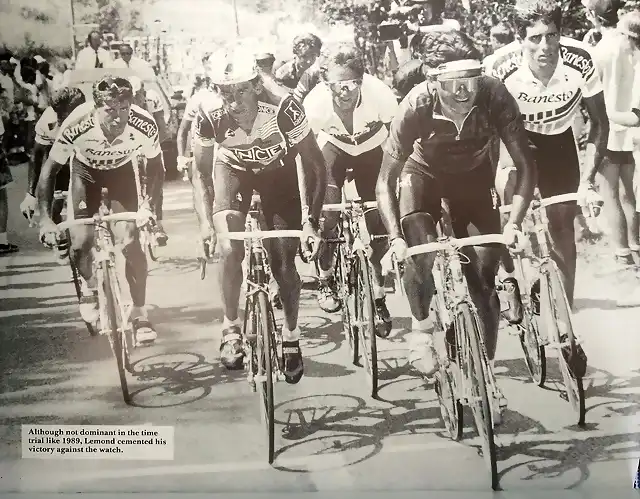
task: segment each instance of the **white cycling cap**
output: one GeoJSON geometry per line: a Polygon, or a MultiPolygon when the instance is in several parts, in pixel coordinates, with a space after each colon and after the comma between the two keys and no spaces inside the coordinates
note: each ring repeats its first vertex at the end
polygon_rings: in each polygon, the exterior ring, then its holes
{"type": "Polygon", "coordinates": [[[251,51],[243,47],[237,47],[218,51],[211,56],[209,60],[209,67],[207,74],[213,84],[222,85],[231,85],[251,81],[259,75],[255,54],[251,51]]]}

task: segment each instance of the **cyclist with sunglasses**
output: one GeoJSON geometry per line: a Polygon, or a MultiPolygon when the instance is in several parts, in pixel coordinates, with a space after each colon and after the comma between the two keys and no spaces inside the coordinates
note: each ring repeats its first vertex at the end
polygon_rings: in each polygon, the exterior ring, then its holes
{"type": "MultiPolygon", "coordinates": [[[[304,105],[311,127],[316,134],[327,166],[327,186],[324,204],[341,203],[343,185],[350,169],[350,179],[354,180],[360,197],[365,201],[374,201],[376,181],[382,160],[382,145],[387,138],[389,125],[397,111],[398,105],[394,93],[384,82],[366,73],[362,56],[354,44],[344,44],[327,48],[320,57],[319,61],[322,80],[305,99],[304,105]]],[[[373,240],[371,244],[373,251],[371,258],[374,271],[374,294],[378,323],[376,330],[379,336],[387,337],[391,330],[391,317],[386,305],[384,283],[380,262],[387,248],[387,240],[373,240]]],[[[335,250],[326,244],[319,253],[319,274],[318,303],[323,310],[329,313],[339,311],[340,305],[333,278],[335,250]]],[[[335,231],[339,220],[338,212],[324,213],[324,237],[329,238],[336,237],[335,231]]],[[[365,214],[368,230],[377,235],[385,233],[377,210],[372,210],[365,214]]]]}
{"type": "MultiPolygon", "coordinates": [[[[441,199],[448,200],[454,235],[458,237],[502,232],[500,216],[493,199],[494,178],[491,157],[492,144],[499,138],[506,144],[518,170],[517,186],[509,221],[503,231],[508,240],[513,241],[516,230],[523,219],[533,194],[535,169],[523,123],[517,104],[504,85],[496,79],[483,76],[479,53],[469,38],[460,31],[425,33],[422,46],[425,50],[423,61],[429,68],[427,80],[414,88],[401,103],[399,111],[391,124],[389,138],[384,147],[384,155],[377,187],[377,198],[382,218],[392,238],[390,251],[400,260],[404,259],[407,247],[435,241],[437,237],[436,224],[442,215],[441,199]],[[395,194],[399,181],[399,195],[395,194]]],[[[413,366],[428,376],[438,369],[438,358],[433,341],[433,333],[428,314],[434,288],[431,272],[435,256],[431,253],[412,258],[405,267],[404,283],[413,319],[409,359],[413,366]]],[[[464,250],[471,263],[464,266],[471,294],[484,325],[486,347],[492,367],[495,354],[500,308],[495,286],[495,277],[503,249],[492,245],[464,250]]]]}
{"type": "MultiPolygon", "coordinates": [[[[51,217],[51,204],[56,174],[70,161],[71,173],[69,210],[75,219],[92,217],[99,210],[102,187],[107,187],[114,212],[144,210],[144,214],[154,207],[155,186],[147,185],[147,192],[152,194],[148,206],[139,206],[139,178],[137,174],[137,155],[144,154],[151,168],[163,168],[157,125],[148,112],[133,104],[134,97],[131,83],[125,78],[106,76],[93,86],[93,101],[78,106],[63,123],[42,169],[37,189],[37,196],[41,219],[40,238],[47,245],[53,245],[59,237],[58,230],[51,217]]],[[[116,241],[121,244],[126,264],[125,271],[133,304],[130,317],[140,343],[152,343],[158,336],[150,322],[145,309],[147,270],[147,261],[137,235],[136,223],[123,223],[116,224],[116,241]]],[[[71,255],[83,280],[83,294],[80,305],[80,312],[85,322],[96,323],[99,317],[97,291],[97,283],[92,273],[92,225],[71,228],[71,255]]],[[[157,178],[151,177],[147,183],[151,183],[157,178]]]]}
{"type": "MultiPolygon", "coordinates": [[[[259,192],[267,229],[303,229],[302,241],[314,258],[319,240],[318,221],[324,198],[326,175],[324,160],[309,126],[304,110],[283,87],[261,77],[253,54],[238,48],[218,53],[212,58],[210,75],[215,91],[216,106],[200,107],[194,126],[194,156],[195,160],[194,185],[197,214],[204,243],[214,242],[215,232],[243,231],[253,191],[259,192]],[[295,157],[299,154],[304,172],[305,191],[310,199],[301,206],[295,157]],[[307,244],[310,237],[315,242],[313,250],[307,244]]],[[[299,341],[298,315],[301,281],[296,268],[295,260],[300,240],[289,239],[272,239],[267,247],[272,273],[279,286],[284,315],[282,334],[283,370],[287,383],[297,384],[303,375],[303,364],[299,341]]],[[[222,363],[229,369],[242,369],[244,356],[239,317],[239,299],[243,277],[244,245],[242,241],[219,240],[218,244],[221,257],[221,276],[219,281],[224,313],[220,351],[222,363]]]]}

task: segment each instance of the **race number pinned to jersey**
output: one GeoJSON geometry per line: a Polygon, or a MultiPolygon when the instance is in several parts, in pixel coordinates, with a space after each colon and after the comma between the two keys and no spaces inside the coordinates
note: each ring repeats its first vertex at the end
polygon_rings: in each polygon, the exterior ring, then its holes
{"type": "Polygon", "coordinates": [[[284,111],[286,115],[290,118],[294,126],[300,125],[304,119],[304,112],[298,103],[294,100],[290,99],[284,111]]]}

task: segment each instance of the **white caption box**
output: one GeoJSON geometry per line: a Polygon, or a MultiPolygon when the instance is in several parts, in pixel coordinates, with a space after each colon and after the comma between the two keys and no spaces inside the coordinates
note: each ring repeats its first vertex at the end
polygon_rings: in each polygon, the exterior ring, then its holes
{"type": "Polygon", "coordinates": [[[22,457],[40,459],[97,459],[120,460],[174,460],[174,428],[170,426],[128,426],[112,425],[22,425],[22,457]]]}

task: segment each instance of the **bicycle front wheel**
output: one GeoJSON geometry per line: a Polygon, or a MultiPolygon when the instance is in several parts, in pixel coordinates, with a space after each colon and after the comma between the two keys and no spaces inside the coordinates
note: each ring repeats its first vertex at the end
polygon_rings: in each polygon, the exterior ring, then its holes
{"type": "Polygon", "coordinates": [[[269,306],[266,293],[260,291],[256,296],[253,303],[253,319],[256,335],[258,369],[257,382],[261,396],[262,413],[267,432],[268,456],[269,464],[273,463],[275,450],[274,445],[274,410],[273,377],[275,362],[277,362],[277,354],[273,328],[269,313],[269,306]]]}
{"type": "Polygon", "coordinates": [[[354,329],[355,313],[353,295],[352,277],[343,245],[339,245],[336,251],[338,263],[336,267],[339,273],[337,280],[339,284],[339,295],[341,302],[341,307],[343,330],[344,334],[349,346],[351,360],[354,365],[358,363],[359,356],[358,339],[354,329]]]}
{"type": "Polygon", "coordinates": [[[469,402],[477,430],[481,440],[483,456],[491,475],[492,490],[498,490],[498,479],[496,449],[494,437],[491,407],[486,379],[486,369],[483,358],[481,335],[482,329],[476,313],[472,309],[468,303],[462,303],[458,306],[456,317],[457,338],[465,342],[467,347],[463,353],[463,363],[466,364],[463,374],[467,379],[470,390],[469,402]]]}
{"type": "Polygon", "coordinates": [[[524,355],[525,362],[531,378],[538,386],[543,387],[546,379],[546,358],[545,347],[541,344],[538,325],[535,317],[530,307],[525,307],[522,324],[518,325],[519,331],[519,339],[524,355]]]}
{"type": "Polygon", "coordinates": [[[122,318],[119,313],[120,309],[117,299],[118,294],[115,289],[116,283],[116,277],[113,272],[112,268],[108,263],[104,262],[101,269],[103,280],[104,297],[105,301],[104,305],[107,316],[109,339],[116,360],[122,393],[125,403],[129,404],[131,400],[127,382],[126,374],[127,366],[129,363],[127,343],[125,335],[125,325],[122,318]]]}
{"type": "Polygon", "coordinates": [[[368,376],[371,390],[371,396],[376,398],[378,390],[378,376],[377,347],[375,329],[375,308],[372,285],[371,285],[369,264],[363,250],[357,250],[354,263],[357,274],[357,283],[354,290],[355,294],[355,323],[358,330],[359,343],[362,348],[361,355],[362,363],[368,376]]]}
{"type": "MultiPolygon", "coordinates": [[[[572,315],[559,271],[554,261],[545,267],[546,287],[546,296],[546,301],[548,305],[542,313],[548,314],[546,322],[549,326],[549,339],[557,343],[558,359],[566,391],[567,398],[573,410],[578,415],[578,424],[582,426],[585,422],[586,409],[585,404],[585,397],[583,383],[583,372],[577,372],[577,365],[581,363],[581,350],[575,336],[572,323],[572,315]],[[570,360],[575,361],[574,365],[570,365],[570,360]]],[[[584,362],[586,370],[586,359],[584,362]]]]}

